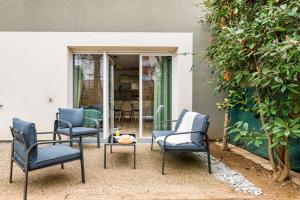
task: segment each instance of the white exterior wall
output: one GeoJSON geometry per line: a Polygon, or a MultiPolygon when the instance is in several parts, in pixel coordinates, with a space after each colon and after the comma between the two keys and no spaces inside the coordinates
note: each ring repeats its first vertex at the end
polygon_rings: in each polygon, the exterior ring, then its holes
{"type": "MultiPolygon", "coordinates": [[[[11,140],[11,135],[9,129],[13,116],[36,123],[37,131],[52,131],[56,112],[58,107],[72,107],[72,98],[71,73],[70,52],[68,47],[75,46],[138,47],[177,47],[177,53],[193,52],[193,37],[192,33],[111,33],[107,32],[103,33],[79,32],[0,32],[0,140],[11,140]],[[47,97],[53,98],[53,102],[49,102],[47,97]]],[[[191,55],[184,56],[180,54],[174,58],[173,91],[173,118],[176,118],[183,108],[192,109],[192,73],[190,69],[192,65],[193,59],[191,55]]]]}

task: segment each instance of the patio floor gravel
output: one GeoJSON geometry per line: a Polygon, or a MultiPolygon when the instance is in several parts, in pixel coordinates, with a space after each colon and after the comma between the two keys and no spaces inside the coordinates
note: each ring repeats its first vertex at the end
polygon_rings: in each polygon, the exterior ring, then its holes
{"type": "MultiPolygon", "coordinates": [[[[57,200],[62,199],[250,199],[255,199],[254,195],[237,192],[229,186],[217,180],[213,175],[209,175],[205,164],[196,154],[167,154],[166,159],[166,175],[161,176],[161,154],[156,146],[156,150],[151,152],[149,144],[137,144],[137,169],[132,169],[132,148],[120,147],[115,147],[112,154],[107,153],[107,169],[103,169],[103,144],[100,150],[93,145],[89,144],[84,146],[84,152],[86,179],[86,183],[82,184],[80,180],[80,162],[76,161],[65,164],[65,169],[61,170],[59,165],[35,171],[29,173],[29,178],[28,199],[53,199],[57,200]]],[[[2,158],[0,162],[0,199],[22,199],[24,175],[20,168],[14,164],[13,183],[9,184],[8,180],[9,174],[9,167],[10,143],[0,143],[0,150],[2,158]]]]}

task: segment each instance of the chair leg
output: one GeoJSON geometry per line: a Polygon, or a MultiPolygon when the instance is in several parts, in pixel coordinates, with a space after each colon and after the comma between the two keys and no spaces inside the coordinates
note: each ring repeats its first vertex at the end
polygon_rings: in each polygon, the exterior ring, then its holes
{"type": "Polygon", "coordinates": [[[153,151],[153,142],[154,138],[152,134],[151,147],[151,151],[153,151]]]}
{"type": "Polygon", "coordinates": [[[134,169],[136,169],[136,145],[134,145],[134,169]]]}
{"type": "Polygon", "coordinates": [[[208,163],[208,170],[209,174],[212,174],[211,169],[211,162],[210,153],[208,149],[207,153],[208,163]]]}
{"type": "Polygon", "coordinates": [[[13,167],[13,160],[11,157],[10,168],[10,172],[9,183],[12,183],[12,179],[13,167]]]}
{"type": "Polygon", "coordinates": [[[100,148],[100,131],[97,131],[97,148],[100,148]]]}
{"type": "Polygon", "coordinates": [[[122,111],[120,111],[119,116],[119,123],[121,121],[122,111]]]}
{"type": "Polygon", "coordinates": [[[85,176],[84,167],[84,163],[83,154],[81,160],[80,158],[81,168],[81,175],[82,183],[85,183],[85,176]]]}
{"type": "Polygon", "coordinates": [[[9,183],[12,183],[12,178],[13,168],[14,154],[14,140],[15,142],[14,138],[11,144],[11,149],[10,164],[10,172],[9,183]]]}
{"type": "Polygon", "coordinates": [[[80,142],[79,140],[80,144],[78,145],[80,145],[81,153],[81,157],[80,161],[81,165],[81,173],[82,183],[85,183],[85,179],[84,166],[84,162],[82,147],[83,148],[82,144],[83,146],[82,141],[82,136],[80,136],[79,138],[80,142]]]}
{"type": "Polygon", "coordinates": [[[25,175],[24,190],[24,194],[23,199],[26,200],[27,200],[27,195],[28,181],[28,169],[25,169],[25,175]]]}
{"type": "MultiPolygon", "coordinates": [[[[55,142],[56,138],[56,133],[53,133],[53,139],[55,142]]],[[[55,143],[52,144],[55,145],[55,143]]]]}
{"type": "MultiPolygon", "coordinates": [[[[70,147],[73,147],[73,141],[70,141],[70,147]]],[[[70,140],[74,139],[72,138],[74,137],[70,137],[70,140]]]]}
{"type": "Polygon", "coordinates": [[[106,167],[106,149],[107,145],[105,143],[104,145],[104,170],[106,167]]]}
{"type": "Polygon", "coordinates": [[[164,175],[164,169],[165,155],[165,150],[163,150],[162,155],[162,175],[164,175]]]}
{"type": "Polygon", "coordinates": [[[82,140],[82,136],[81,137],[80,135],[79,140],[81,147],[83,144],[82,140]]]}
{"type": "Polygon", "coordinates": [[[209,138],[207,134],[206,135],[206,139],[205,137],[206,144],[206,148],[208,163],[208,170],[209,174],[213,173],[211,171],[211,164],[210,151],[209,142],[209,138]]]}

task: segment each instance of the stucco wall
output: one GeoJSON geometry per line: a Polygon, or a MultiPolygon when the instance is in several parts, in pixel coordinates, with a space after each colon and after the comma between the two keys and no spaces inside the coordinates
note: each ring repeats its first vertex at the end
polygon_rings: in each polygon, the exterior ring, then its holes
{"type": "MultiPolygon", "coordinates": [[[[204,14],[203,8],[195,6],[195,3],[201,2],[201,0],[127,0],[86,0],[84,1],[76,0],[0,0],[0,31],[31,31],[96,32],[193,32],[194,52],[202,52],[208,44],[208,32],[206,26],[198,23],[199,17],[204,14]]],[[[217,110],[215,104],[220,97],[212,96],[212,88],[207,86],[207,80],[212,79],[211,71],[203,61],[203,57],[194,57],[193,88],[193,109],[210,115],[211,126],[209,132],[212,138],[220,138],[222,133],[223,125],[223,114],[217,110]]]]}

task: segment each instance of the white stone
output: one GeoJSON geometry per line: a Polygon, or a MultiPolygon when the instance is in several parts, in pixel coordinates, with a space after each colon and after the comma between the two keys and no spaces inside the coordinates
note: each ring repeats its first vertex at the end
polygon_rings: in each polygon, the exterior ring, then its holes
{"type": "MultiPolygon", "coordinates": [[[[233,170],[228,167],[223,163],[218,160],[212,156],[211,157],[211,167],[213,175],[219,180],[226,183],[232,187],[237,191],[246,193],[250,193],[256,195],[260,195],[263,193],[261,188],[256,187],[254,184],[249,181],[241,174],[240,173],[233,170]]],[[[200,159],[204,161],[207,166],[207,154],[205,153],[197,153],[200,159]]]]}

